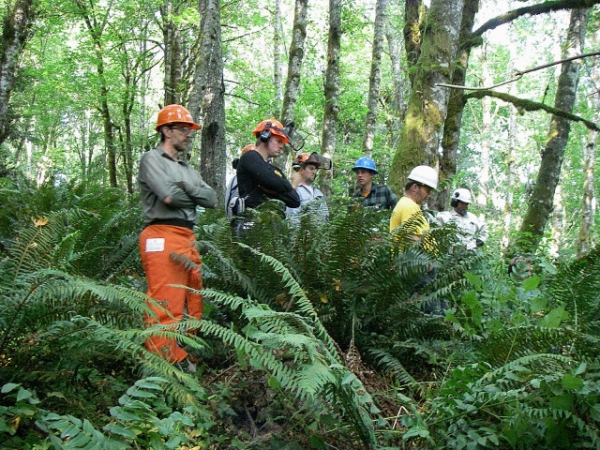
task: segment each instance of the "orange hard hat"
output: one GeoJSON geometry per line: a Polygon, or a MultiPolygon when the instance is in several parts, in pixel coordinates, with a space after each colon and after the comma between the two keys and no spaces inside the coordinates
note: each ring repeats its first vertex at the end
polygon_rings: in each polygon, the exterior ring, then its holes
{"type": "Polygon", "coordinates": [[[289,137],[284,129],[284,126],[278,121],[274,119],[262,120],[259,124],[258,124],[252,134],[264,142],[267,142],[271,136],[275,136],[281,139],[283,143],[289,143],[290,141],[289,137]]]}
{"type": "Polygon", "coordinates": [[[188,124],[192,130],[199,130],[201,126],[194,122],[190,113],[186,108],[180,105],[172,104],[173,105],[168,105],[161,109],[158,115],[157,122],[155,128],[156,132],[162,126],[177,123],[188,124]]]}
{"type": "Polygon", "coordinates": [[[243,148],[241,153],[242,155],[248,151],[253,150],[255,150],[255,145],[253,144],[248,144],[243,148]]]}
{"type": "Polygon", "coordinates": [[[296,164],[303,165],[310,164],[314,165],[318,168],[322,164],[319,162],[318,155],[315,153],[299,153],[294,159],[294,163],[296,164]]]}

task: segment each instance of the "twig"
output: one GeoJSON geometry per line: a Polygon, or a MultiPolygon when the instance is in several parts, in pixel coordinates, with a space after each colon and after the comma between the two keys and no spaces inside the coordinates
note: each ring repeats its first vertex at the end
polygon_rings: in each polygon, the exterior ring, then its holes
{"type": "Polygon", "coordinates": [[[457,85],[441,83],[434,84],[435,86],[446,87],[454,89],[478,91],[489,90],[507,84],[512,83],[521,79],[523,75],[535,71],[540,70],[563,63],[592,56],[596,56],[600,55],[600,51],[598,52],[594,52],[578,55],[532,68],[524,71],[515,71],[515,74],[513,78],[494,85],[489,87],[472,87],[461,85],[457,85]]]}

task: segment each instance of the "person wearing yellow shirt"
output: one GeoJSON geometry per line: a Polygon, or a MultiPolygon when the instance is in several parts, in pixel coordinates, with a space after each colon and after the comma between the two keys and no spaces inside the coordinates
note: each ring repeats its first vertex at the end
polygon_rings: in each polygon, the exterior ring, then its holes
{"type": "MultiPolygon", "coordinates": [[[[429,224],[423,213],[421,208],[431,196],[432,191],[437,190],[438,180],[438,174],[436,170],[428,166],[422,165],[414,168],[407,178],[404,195],[398,202],[393,211],[390,220],[390,232],[394,232],[399,227],[409,221],[415,225],[410,229],[409,236],[415,241],[419,240],[430,228],[429,224]]],[[[438,315],[443,315],[443,311],[448,307],[447,302],[433,299],[424,304],[423,309],[424,313],[432,313],[438,315]]],[[[435,279],[435,269],[431,267],[419,277],[419,281],[413,288],[411,294],[415,293],[435,279]]],[[[423,248],[435,255],[437,251],[435,241],[424,242],[423,248]]],[[[403,252],[403,245],[399,248],[403,252]]]]}
{"type": "Polygon", "coordinates": [[[431,196],[432,191],[437,189],[438,181],[438,174],[436,170],[428,166],[421,165],[414,168],[409,175],[406,183],[404,195],[398,202],[393,210],[390,220],[390,232],[392,232],[398,227],[410,219],[419,222],[412,237],[417,240],[430,228],[428,223],[420,208],[431,196]]]}

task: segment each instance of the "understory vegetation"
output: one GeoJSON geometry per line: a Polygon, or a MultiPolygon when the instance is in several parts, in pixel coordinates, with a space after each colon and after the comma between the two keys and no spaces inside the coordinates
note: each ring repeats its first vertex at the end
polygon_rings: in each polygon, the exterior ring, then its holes
{"type": "Polygon", "coordinates": [[[143,224],[138,199],[113,190],[62,184],[31,190],[5,179],[0,194],[12,204],[0,211],[0,391],[0,443],[7,449],[361,449],[599,448],[600,260],[596,249],[579,260],[550,260],[542,254],[530,255],[534,268],[519,267],[509,276],[506,261],[491,247],[477,253],[461,253],[454,240],[454,228],[433,228],[429,236],[437,242],[438,254],[430,255],[422,242],[401,251],[413,227],[409,222],[393,240],[387,231],[389,215],[333,204],[329,223],[321,223],[306,215],[298,228],[281,221],[274,205],[266,204],[251,230],[239,238],[233,236],[223,211],[204,211],[197,229],[199,251],[203,257],[204,319],[183,321],[175,328],[144,328],[143,313],[148,312],[137,238],[143,224]],[[197,373],[189,374],[147,352],[141,343],[151,333],[174,335],[202,362],[197,373]],[[419,291],[413,288],[433,266],[437,276],[419,291]],[[441,314],[435,309],[445,302],[449,307],[441,314]]]}

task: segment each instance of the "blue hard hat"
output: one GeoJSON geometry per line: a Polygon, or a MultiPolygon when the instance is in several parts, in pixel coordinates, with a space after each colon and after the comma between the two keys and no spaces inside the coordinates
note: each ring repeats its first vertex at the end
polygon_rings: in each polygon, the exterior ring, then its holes
{"type": "Polygon", "coordinates": [[[371,171],[377,174],[378,172],[375,165],[374,161],[370,158],[366,157],[361,157],[356,161],[355,165],[352,169],[354,172],[358,169],[366,169],[371,171]]]}

